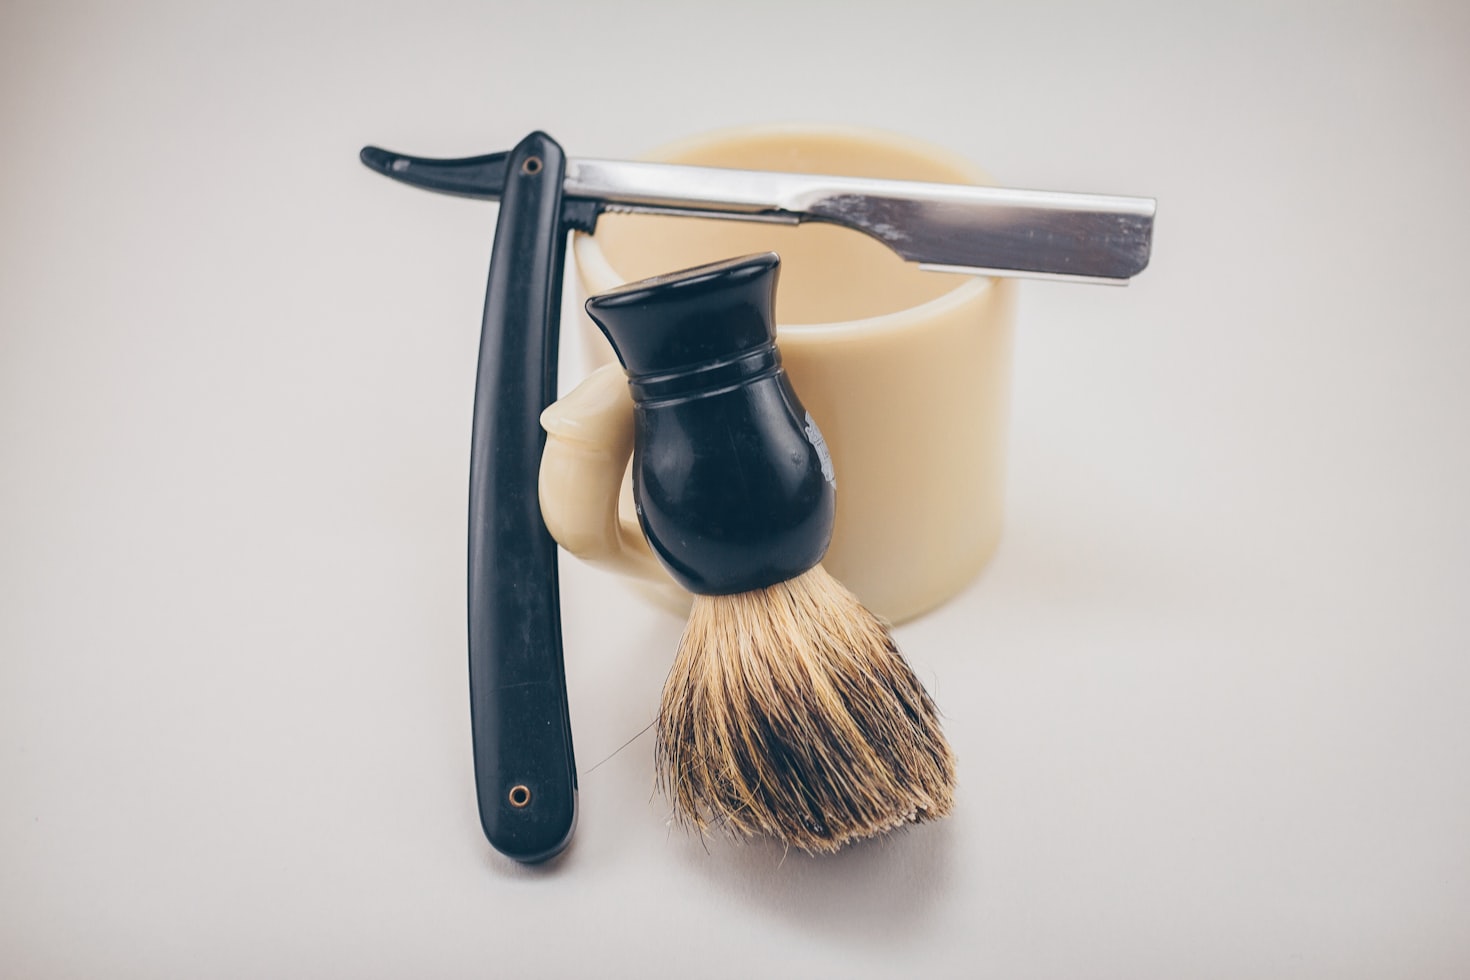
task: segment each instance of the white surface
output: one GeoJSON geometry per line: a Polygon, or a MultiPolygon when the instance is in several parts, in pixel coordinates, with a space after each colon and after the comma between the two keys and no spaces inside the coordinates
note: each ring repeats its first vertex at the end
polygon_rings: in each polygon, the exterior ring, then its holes
{"type": "Polygon", "coordinates": [[[1463,293],[1470,253],[1470,20],[1463,5],[1018,5],[741,3],[737,5],[281,5],[5,5],[0,20],[0,641],[0,972],[8,976],[1463,977],[1470,973],[1470,461],[1470,325],[1463,293]],[[540,126],[575,153],[619,157],[692,131],[777,118],[883,126],[950,145],[1013,185],[1158,196],[1154,265],[1128,290],[1037,284],[1024,288],[1016,370],[1010,516],[999,558],[966,595],[898,635],[946,711],[964,782],[953,819],[826,860],[691,840],[665,828],[646,734],[593,770],[648,723],[680,624],[596,572],[565,564],[567,662],[582,786],[576,844],[554,868],[524,871],[489,852],[474,819],[464,670],[463,515],[475,342],[494,208],[394,187],[355,162],[363,142],[434,156],[501,150],[540,126]]]}

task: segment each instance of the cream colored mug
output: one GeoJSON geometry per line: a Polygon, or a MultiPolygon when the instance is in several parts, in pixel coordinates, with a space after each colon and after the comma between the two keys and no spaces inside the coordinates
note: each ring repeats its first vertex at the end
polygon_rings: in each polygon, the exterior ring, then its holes
{"type": "MultiPolygon", "coordinates": [[[[1014,281],[923,272],[860,233],[821,224],[790,226],[713,219],[607,214],[593,236],[578,234],[572,246],[583,297],[630,281],[758,251],[777,251],[783,260],[776,303],[778,346],[794,389],[824,434],[836,471],[836,524],[824,566],[875,612],[894,623],[910,619],[953,597],[982,569],[997,547],[1002,522],[1005,440],[1015,296],[1014,281]]],[[[687,605],[686,598],[654,558],[632,514],[628,469],[633,440],[632,401],[611,350],[584,318],[582,335],[604,366],[543,414],[548,437],[540,477],[541,507],[549,530],[568,552],[650,583],[661,596],[687,605]]],[[[886,133],[833,127],[777,126],[719,132],[667,146],[648,157],[663,162],[958,183],[989,183],[981,171],[937,148],[886,133]]]]}

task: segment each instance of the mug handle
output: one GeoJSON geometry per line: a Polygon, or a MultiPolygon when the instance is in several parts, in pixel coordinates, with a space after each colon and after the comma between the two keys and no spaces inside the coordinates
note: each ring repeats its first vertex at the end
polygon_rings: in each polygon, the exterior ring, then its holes
{"type": "Polygon", "coordinates": [[[623,520],[619,512],[619,498],[634,440],[633,404],[622,366],[614,364],[600,368],[541,414],[540,421],[548,436],[542,456],[538,488],[543,519],[552,536],[573,555],[586,562],[654,583],[669,584],[673,582],[659,563],[636,522],[623,520]]]}

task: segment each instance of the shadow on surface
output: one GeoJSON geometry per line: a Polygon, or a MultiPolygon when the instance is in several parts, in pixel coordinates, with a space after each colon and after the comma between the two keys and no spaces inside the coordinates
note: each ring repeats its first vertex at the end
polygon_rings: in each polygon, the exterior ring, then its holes
{"type": "Polygon", "coordinates": [[[949,893],[952,881],[953,819],[915,825],[853,845],[834,855],[814,857],[769,841],[739,842],[672,831],[671,843],[681,847],[681,860],[734,900],[763,907],[787,921],[864,944],[884,945],[893,940],[907,941],[906,933],[928,918],[928,913],[949,893]]]}

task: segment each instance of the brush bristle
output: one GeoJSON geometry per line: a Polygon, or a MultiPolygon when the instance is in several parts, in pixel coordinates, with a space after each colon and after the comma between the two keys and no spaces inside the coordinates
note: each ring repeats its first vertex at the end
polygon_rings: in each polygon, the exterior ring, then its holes
{"type": "Polygon", "coordinates": [[[656,748],[660,784],[674,805],[676,820],[702,831],[714,825],[738,836],[768,835],[810,852],[828,852],[907,823],[943,817],[953,805],[954,762],[932,701],[897,649],[887,628],[819,565],[791,580],[750,592],[726,596],[697,596],[664,692],[656,748]]]}

